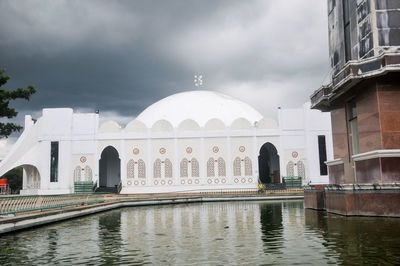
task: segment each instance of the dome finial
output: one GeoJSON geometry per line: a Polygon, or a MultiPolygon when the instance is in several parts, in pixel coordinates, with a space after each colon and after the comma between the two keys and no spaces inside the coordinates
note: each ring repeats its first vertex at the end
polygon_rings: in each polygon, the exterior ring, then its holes
{"type": "Polygon", "coordinates": [[[195,75],[194,78],[194,85],[197,87],[199,87],[203,85],[203,75],[195,75]]]}

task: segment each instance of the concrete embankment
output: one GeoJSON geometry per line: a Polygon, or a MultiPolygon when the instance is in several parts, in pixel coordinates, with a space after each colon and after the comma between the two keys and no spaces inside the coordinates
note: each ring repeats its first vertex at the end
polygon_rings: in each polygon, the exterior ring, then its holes
{"type": "Polygon", "coordinates": [[[61,221],[87,215],[123,207],[132,207],[156,205],[177,204],[197,203],[208,202],[237,201],[260,201],[283,200],[288,200],[303,199],[304,195],[276,195],[274,196],[240,196],[242,197],[235,196],[231,197],[227,196],[221,197],[178,197],[154,198],[144,199],[146,198],[125,197],[111,198],[102,203],[71,207],[53,210],[39,211],[21,214],[14,216],[0,217],[0,234],[2,234],[33,227],[61,221]]]}

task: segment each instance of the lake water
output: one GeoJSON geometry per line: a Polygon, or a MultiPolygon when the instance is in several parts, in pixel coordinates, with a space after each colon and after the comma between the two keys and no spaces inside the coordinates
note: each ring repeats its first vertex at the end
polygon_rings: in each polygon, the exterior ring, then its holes
{"type": "Polygon", "coordinates": [[[303,201],[286,201],[282,202],[230,202],[155,206],[124,208],[14,233],[0,236],[0,265],[19,265],[23,264],[56,265],[141,265],[145,264],[166,265],[282,265],[295,264],[299,265],[350,264],[400,264],[400,218],[345,217],[303,209],[303,201]]]}

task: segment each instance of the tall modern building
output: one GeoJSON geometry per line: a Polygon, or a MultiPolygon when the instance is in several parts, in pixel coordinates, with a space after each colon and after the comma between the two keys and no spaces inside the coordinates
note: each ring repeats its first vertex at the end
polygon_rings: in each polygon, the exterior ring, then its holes
{"type": "Polygon", "coordinates": [[[400,187],[396,185],[400,180],[400,0],[328,0],[329,53],[331,66],[331,82],[315,91],[311,96],[312,108],[331,112],[332,129],[334,150],[334,160],[328,161],[330,186],[324,188],[325,201],[314,198],[306,198],[306,207],[325,208],[329,211],[347,215],[378,215],[399,216],[400,187]]]}

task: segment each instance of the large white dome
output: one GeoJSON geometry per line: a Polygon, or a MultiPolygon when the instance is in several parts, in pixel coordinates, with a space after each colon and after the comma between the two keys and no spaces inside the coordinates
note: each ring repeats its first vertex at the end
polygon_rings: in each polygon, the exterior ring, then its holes
{"type": "Polygon", "coordinates": [[[191,91],[172,95],[161,100],[153,104],[143,111],[136,119],[142,122],[148,127],[152,127],[155,122],[159,120],[167,120],[176,128],[183,120],[191,119],[197,122],[200,126],[204,126],[206,122],[212,119],[220,119],[226,126],[230,126],[232,122],[238,118],[246,118],[251,124],[262,119],[262,115],[248,104],[223,94],[211,91],[191,91]]]}

